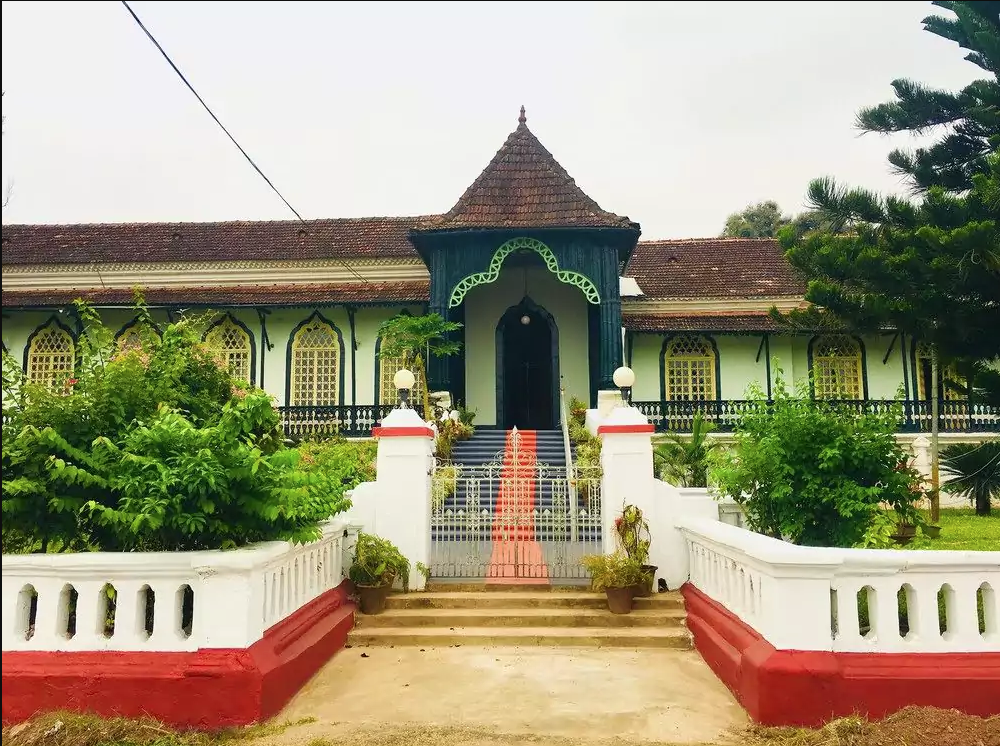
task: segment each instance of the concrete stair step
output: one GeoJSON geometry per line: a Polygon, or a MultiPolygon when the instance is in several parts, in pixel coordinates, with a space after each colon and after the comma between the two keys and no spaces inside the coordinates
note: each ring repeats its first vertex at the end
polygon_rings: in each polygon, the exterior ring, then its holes
{"type": "Polygon", "coordinates": [[[436,628],[372,628],[362,627],[351,631],[347,643],[356,647],[418,646],[425,647],[462,646],[556,646],[691,649],[691,640],[687,629],[680,627],[644,627],[590,628],[555,627],[476,627],[436,628]]]}
{"type": "Polygon", "coordinates": [[[605,609],[565,607],[558,608],[489,609],[485,608],[436,609],[432,608],[389,609],[380,614],[372,616],[361,614],[355,615],[356,628],[449,628],[454,629],[467,627],[482,628],[536,627],[553,628],[558,627],[587,628],[682,627],[686,616],[681,609],[640,609],[626,615],[616,615],[605,609]]]}
{"type": "MultiPolygon", "coordinates": [[[[468,609],[491,610],[546,609],[607,610],[606,594],[591,592],[587,590],[567,590],[563,588],[541,589],[537,585],[524,587],[501,584],[486,585],[480,584],[448,584],[439,583],[430,585],[428,591],[403,594],[391,594],[387,600],[387,610],[400,609],[468,609]]],[[[634,599],[633,611],[654,610],[661,611],[684,610],[683,598],[677,592],[667,592],[634,599]]]]}

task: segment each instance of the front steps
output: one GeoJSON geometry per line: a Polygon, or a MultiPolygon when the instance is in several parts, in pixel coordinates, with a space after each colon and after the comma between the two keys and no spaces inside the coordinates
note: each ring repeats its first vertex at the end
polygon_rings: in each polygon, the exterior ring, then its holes
{"type": "Polygon", "coordinates": [[[615,616],[608,611],[604,593],[553,590],[513,591],[472,591],[435,591],[393,595],[389,597],[386,609],[381,615],[369,616],[358,613],[347,643],[355,646],[558,646],[691,649],[690,637],[685,625],[683,602],[679,594],[665,593],[636,599],[632,614],[615,616]]]}

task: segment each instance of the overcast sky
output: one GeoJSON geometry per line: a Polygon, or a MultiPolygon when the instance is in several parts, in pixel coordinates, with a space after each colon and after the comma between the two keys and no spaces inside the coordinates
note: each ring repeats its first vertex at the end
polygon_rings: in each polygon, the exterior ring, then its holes
{"type": "MultiPolygon", "coordinates": [[[[936,10],[927,2],[857,2],[517,3],[137,2],[132,7],[217,114],[297,210],[307,218],[438,213],[450,208],[515,127],[519,105],[527,106],[528,125],[586,192],[607,209],[639,221],[646,239],[718,235],[727,214],[755,201],[774,199],[788,212],[800,210],[809,179],[823,175],[890,192],[903,187],[887,170],[884,156],[895,141],[854,130],[856,110],[891,98],[890,80],[902,76],[951,89],[978,77],[957,46],[921,30],[920,19],[936,10]]],[[[100,2],[2,2],[3,180],[14,185],[2,222],[96,222],[289,218],[290,214],[186,89],[118,1],[100,2]]]]}

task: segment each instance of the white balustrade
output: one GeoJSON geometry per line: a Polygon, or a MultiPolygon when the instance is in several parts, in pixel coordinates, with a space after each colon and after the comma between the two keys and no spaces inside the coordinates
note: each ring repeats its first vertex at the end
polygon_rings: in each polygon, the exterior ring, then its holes
{"type": "Polygon", "coordinates": [[[246,648],[260,639],[267,630],[342,581],[350,562],[350,554],[358,529],[341,519],[325,523],[321,540],[304,545],[273,541],[231,551],[3,555],[2,562],[2,651],[24,650],[49,651],[185,651],[203,648],[246,648]]]}
{"type": "Polygon", "coordinates": [[[856,652],[965,652],[1000,651],[1000,552],[907,550],[865,550],[797,546],[708,518],[681,517],[676,524],[686,541],[690,563],[689,582],[745,622],[778,649],[856,652]]]}

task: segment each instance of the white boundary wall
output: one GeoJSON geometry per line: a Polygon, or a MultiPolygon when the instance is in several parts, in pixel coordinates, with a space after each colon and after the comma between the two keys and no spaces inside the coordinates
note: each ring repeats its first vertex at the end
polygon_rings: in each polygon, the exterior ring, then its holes
{"type": "MultiPolygon", "coordinates": [[[[650,560],[672,591],[687,581],[734,614],[778,649],[850,652],[980,652],[1000,650],[1000,551],[871,550],[803,547],[754,533],[739,526],[739,511],[715,500],[703,489],[681,489],[652,478],[651,434],[606,432],[601,435],[605,501],[604,528],[608,532],[625,501],[643,510],[651,532],[650,560]],[[867,600],[870,629],[862,635],[859,623],[859,591],[867,600]],[[901,636],[899,590],[906,597],[905,616],[909,630],[901,636]],[[939,628],[939,594],[947,623],[943,632],[939,628]],[[984,631],[980,632],[979,605],[983,608],[984,631]]],[[[621,406],[602,419],[593,409],[588,415],[588,425],[641,425],[647,421],[636,409],[621,406]]],[[[614,551],[614,541],[606,541],[607,551],[614,551]]]]}
{"type": "Polygon", "coordinates": [[[283,542],[269,542],[231,551],[3,555],[2,562],[2,651],[192,651],[201,648],[247,648],[262,638],[264,632],[343,580],[349,567],[358,527],[338,518],[323,525],[323,539],[302,546],[283,542]],[[117,592],[113,634],[105,635],[108,605],[107,585],[117,592]],[[182,600],[188,586],[193,596],[193,616],[182,629],[182,600]],[[74,635],[68,636],[71,589],[77,592],[74,635]],[[154,592],[152,634],[147,633],[147,590],[154,592]],[[31,620],[32,596],[37,593],[36,612],[31,620]]]}

